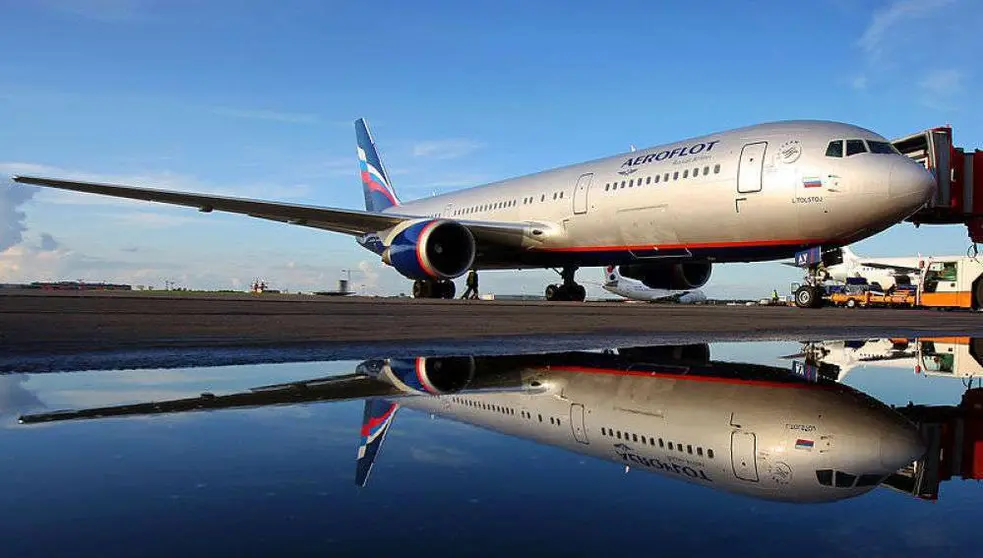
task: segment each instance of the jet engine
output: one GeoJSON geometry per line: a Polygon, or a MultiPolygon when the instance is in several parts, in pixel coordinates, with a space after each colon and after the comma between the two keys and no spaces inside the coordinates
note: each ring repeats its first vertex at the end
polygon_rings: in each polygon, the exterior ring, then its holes
{"type": "Polygon", "coordinates": [[[683,263],[649,263],[631,264],[619,266],[619,272],[623,276],[642,281],[647,287],[655,289],[678,290],[690,290],[699,288],[706,284],[710,278],[712,265],[710,262],[687,262],[683,263]]]}
{"type": "Polygon", "coordinates": [[[397,229],[390,238],[382,257],[384,262],[392,266],[402,275],[412,280],[425,279],[445,280],[457,278],[471,268],[476,254],[476,243],[469,229],[457,222],[445,220],[421,220],[397,229]]]}
{"type": "Polygon", "coordinates": [[[466,389],[474,380],[475,372],[475,363],[473,357],[420,357],[413,359],[390,359],[389,364],[393,382],[400,390],[436,395],[456,393],[466,389]]]}

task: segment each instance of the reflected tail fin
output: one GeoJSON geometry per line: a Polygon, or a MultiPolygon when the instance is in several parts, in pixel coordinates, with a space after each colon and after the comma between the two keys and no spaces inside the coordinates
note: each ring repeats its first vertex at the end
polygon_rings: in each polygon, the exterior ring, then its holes
{"type": "Polygon", "coordinates": [[[366,211],[379,212],[400,204],[377,150],[365,119],[360,118],[355,121],[355,125],[360,174],[365,202],[366,211]]]}
{"type": "Polygon", "coordinates": [[[361,430],[360,443],[357,454],[356,477],[355,482],[360,487],[364,487],[367,482],[369,475],[398,409],[400,405],[385,400],[372,398],[365,401],[361,430]]]}

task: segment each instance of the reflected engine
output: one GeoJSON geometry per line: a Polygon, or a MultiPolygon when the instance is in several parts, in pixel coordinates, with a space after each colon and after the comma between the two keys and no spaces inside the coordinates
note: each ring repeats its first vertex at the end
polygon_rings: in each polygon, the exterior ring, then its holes
{"type": "Polygon", "coordinates": [[[638,280],[650,288],[672,290],[691,290],[699,288],[706,284],[710,278],[712,265],[710,262],[687,262],[685,263],[655,263],[633,264],[619,266],[619,272],[623,276],[638,280]]]}
{"type": "Polygon", "coordinates": [[[383,261],[392,266],[401,274],[410,279],[431,279],[442,280],[453,279],[463,274],[472,266],[476,252],[476,243],[469,229],[457,222],[444,220],[425,220],[413,222],[403,228],[397,229],[389,239],[388,246],[383,254],[383,261]]]}
{"type": "Polygon", "coordinates": [[[398,383],[397,387],[404,391],[437,395],[457,393],[467,388],[473,381],[475,374],[475,363],[472,357],[439,357],[435,358],[419,357],[414,359],[390,359],[389,367],[398,383]]]}

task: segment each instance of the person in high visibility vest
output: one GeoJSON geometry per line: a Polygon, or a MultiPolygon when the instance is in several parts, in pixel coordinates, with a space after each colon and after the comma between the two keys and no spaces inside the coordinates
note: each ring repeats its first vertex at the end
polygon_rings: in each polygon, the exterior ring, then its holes
{"type": "Polygon", "coordinates": [[[476,270],[470,270],[466,279],[466,284],[467,288],[461,298],[464,299],[478,299],[478,276],[476,270]]]}

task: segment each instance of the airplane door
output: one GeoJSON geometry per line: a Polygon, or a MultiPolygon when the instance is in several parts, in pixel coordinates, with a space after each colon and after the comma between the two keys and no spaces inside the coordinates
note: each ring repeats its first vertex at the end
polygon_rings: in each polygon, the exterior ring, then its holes
{"type": "Polygon", "coordinates": [[[583,214],[587,212],[588,194],[592,180],[593,175],[591,172],[580,176],[577,182],[573,198],[573,208],[574,214],[583,214]]]}
{"type": "Polygon", "coordinates": [[[732,446],[731,450],[732,460],[732,466],[736,477],[746,481],[757,482],[759,479],[755,460],[756,438],[754,433],[735,430],[732,434],[732,446]]]}
{"type": "Polygon", "coordinates": [[[761,191],[762,185],[762,173],[764,158],[767,146],[767,142],[759,142],[745,145],[742,149],[738,172],[738,182],[737,189],[739,193],[748,193],[761,191]]]}
{"type": "Polygon", "coordinates": [[[584,406],[580,404],[572,404],[570,412],[570,422],[573,432],[574,437],[579,443],[588,444],[585,427],[584,406]]]}

